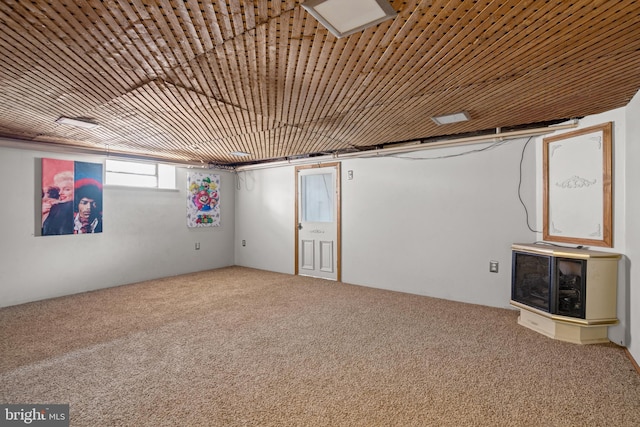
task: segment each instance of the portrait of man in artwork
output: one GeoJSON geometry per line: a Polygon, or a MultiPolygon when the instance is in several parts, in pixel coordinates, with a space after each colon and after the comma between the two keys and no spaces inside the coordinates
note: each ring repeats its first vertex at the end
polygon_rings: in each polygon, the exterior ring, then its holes
{"type": "Polygon", "coordinates": [[[74,211],[73,234],[97,233],[102,232],[102,185],[96,180],[89,178],[84,178],[75,182],[74,195],[74,211]]]}

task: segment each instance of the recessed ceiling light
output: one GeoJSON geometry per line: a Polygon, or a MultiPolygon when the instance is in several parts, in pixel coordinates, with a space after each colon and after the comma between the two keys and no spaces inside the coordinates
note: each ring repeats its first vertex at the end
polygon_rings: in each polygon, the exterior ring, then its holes
{"type": "Polygon", "coordinates": [[[240,151],[235,151],[228,154],[235,156],[242,157],[250,156],[251,154],[246,152],[240,151]]]}
{"type": "Polygon", "coordinates": [[[432,120],[438,125],[450,124],[460,122],[467,121],[471,119],[468,113],[463,111],[463,112],[445,115],[431,117],[432,120]]]}
{"type": "Polygon", "coordinates": [[[79,127],[86,129],[93,129],[99,127],[99,124],[90,121],[85,119],[76,119],[62,116],[64,117],[57,118],[56,123],[74,126],[79,127]]]}
{"type": "Polygon", "coordinates": [[[301,5],[333,34],[339,38],[361,31],[371,26],[376,25],[388,19],[394,18],[397,14],[387,0],[307,0],[301,5]]]}

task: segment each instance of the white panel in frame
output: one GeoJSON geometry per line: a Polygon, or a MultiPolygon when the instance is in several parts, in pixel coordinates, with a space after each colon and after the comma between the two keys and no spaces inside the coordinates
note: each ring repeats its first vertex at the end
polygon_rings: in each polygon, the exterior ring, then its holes
{"type": "Polygon", "coordinates": [[[333,241],[319,241],[320,251],[320,260],[319,267],[321,271],[331,273],[334,271],[333,264],[333,241]]]}
{"type": "Polygon", "coordinates": [[[314,254],[315,240],[301,240],[301,259],[300,268],[307,270],[314,270],[314,265],[315,252],[314,254]]]}
{"type": "Polygon", "coordinates": [[[543,240],[576,244],[612,247],[612,122],[604,124],[550,137],[544,139],[543,150],[544,173],[543,180],[543,240]]]}
{"type": "Polygon", "coordinates": [[[197,172],[188,173],[187,184],[187,226],[191,228],[194,227],[204,227],[219,226],[221,217],[220,210],[220,175],[197,172]]]}

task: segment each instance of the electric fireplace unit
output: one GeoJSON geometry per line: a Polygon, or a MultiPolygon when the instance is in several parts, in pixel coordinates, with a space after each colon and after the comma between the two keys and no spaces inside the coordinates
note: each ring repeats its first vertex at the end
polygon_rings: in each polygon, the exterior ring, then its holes
{"type": "Polygon", "coordinates": [[[602,342],[607,342],[608,326],[618,322],[616,305],[617,273],[619,254],[538,244],[513,244],[512,249],[512,277],[511,304],[520,309],[519,324],[556,339],[582,344],[602,342]]]}

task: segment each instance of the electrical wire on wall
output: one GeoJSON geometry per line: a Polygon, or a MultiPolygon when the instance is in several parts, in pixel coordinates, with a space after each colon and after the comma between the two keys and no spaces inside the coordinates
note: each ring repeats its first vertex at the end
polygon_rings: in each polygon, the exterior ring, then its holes
{"type": "MultiPolygon", "coordinates": [[[[506,140],[500,140],[482,148],[470,150],[459,153],[440,156],[428,157],[415,157],[395,154],[384,156],[377,156],[378,158],[389,157],[405,160],[411,160],[415,161],[426,160],[435,160],[451,158],[464,156],[492,150],[501,146],[510,141],[506,140]]],[[[533,136],[529,136],[523,147],[519,164],[519,177],[517,191],[518,198],[520,203],[523,207],[525,212],[525,219],[527,227],[529,230],[535,233],[541,233],[530,226],[529,212],[521,193],[523,168],[523,163],[525,151],[533,136]]]]}
{"type": "Polygon", "coordinates": [[[509,140],[504,140],[495,142],[485,147],[471,150],[459,153],[440,156],[430,157],[414,157],[397,154],[392,154],[385,156],[376,156],[379,157],[391,157],[404,160],[435,160],[459,157],[491,150],[507,143],[509,140]]]}
{"type": "Polygon", "coordinates": [[[532,228],[529,222],[529,213],[526,204],[525,204],[521,195],[522,176],[523,166],[523,162],[525,151],[529,143],[533,137],[529,137],[525,143],[522,150],[521,155],[519,167],[518,195],[519,200],[523,207],[525,212],[526,224],[529,230],[536,233],[540,233],[541,232],[532,228]]]}

